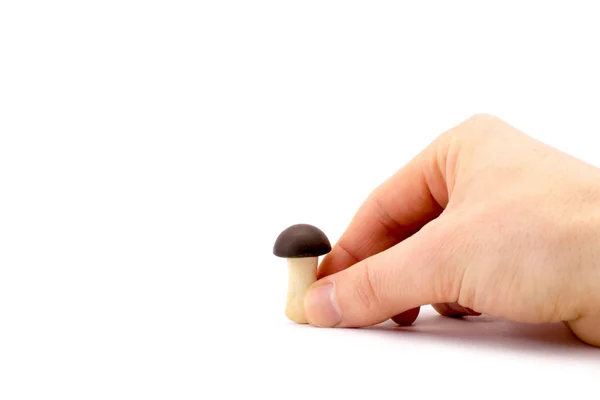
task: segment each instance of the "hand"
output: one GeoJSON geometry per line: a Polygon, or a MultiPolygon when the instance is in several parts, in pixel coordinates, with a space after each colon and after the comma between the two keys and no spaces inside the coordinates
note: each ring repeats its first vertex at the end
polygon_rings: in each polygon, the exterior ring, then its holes
{"type": "Polygon", "coordinates": [[[393,317],[397,322],[410,324],[416,317],[420,306],[431,304],[443,315],[454,316],[483,313],[497,317],[525,323],[565,322],[580,339],[592,345],[600,346],[600,170],[537,141],[495,117],[487,115],[476,115],[444,133],[427,148],[375,190],[360,208],[345,232],[319,266],[318,280],[305,295],[305,308],[309,322],[314,325],[328,327],[357,327],[377,324],[393,317]]]}

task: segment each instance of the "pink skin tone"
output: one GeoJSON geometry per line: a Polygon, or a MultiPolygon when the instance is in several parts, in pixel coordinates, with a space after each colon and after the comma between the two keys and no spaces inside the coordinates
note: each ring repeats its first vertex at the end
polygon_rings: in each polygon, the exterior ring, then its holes
{"type": "Polygon", "coordinates": [[[536,140],[496,117],[483,114],[472,117],[442,134],[412,160],[375,189],[360,208],[339,240],[319,266],[318,281],[311,286],[304,299],[305,312],[309,323],[323,327],[357,327],[373,325],[391,318],[401,325],[411,325],[418,316],[420,306],[432,304],[440,314],[451,317],[485,314],[514,321],[529,323],[564,322],[583,342],[600,347],[600,170],[536,140]]]}

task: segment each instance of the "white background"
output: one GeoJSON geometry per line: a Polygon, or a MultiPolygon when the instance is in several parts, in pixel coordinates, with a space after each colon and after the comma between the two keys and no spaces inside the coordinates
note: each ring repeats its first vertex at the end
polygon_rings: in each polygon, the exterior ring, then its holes
{"type": "Polygon", "coordinates": [[[287,274],[284,262],[270,253],[277,234],[291,223],[306,222],[319,226],[335,242],[366,195],[440,133],[479,111],[495,114],[529,134],[599,166],[600,100],[598,11],[575,2],[459,2],[421,3],[332,1],[119,1],[91,2],[0,2],[0,399],[163,399],[280,398],[484,398],[596,395],[600,352],[575,341],[562,325],[545,327],[510,324],[484,316],[466,321],[448,321],[425,307],[414,328],[394,329],[392,323],[370,329],[330,330],[294,325],[283,314],[287,274]]]}

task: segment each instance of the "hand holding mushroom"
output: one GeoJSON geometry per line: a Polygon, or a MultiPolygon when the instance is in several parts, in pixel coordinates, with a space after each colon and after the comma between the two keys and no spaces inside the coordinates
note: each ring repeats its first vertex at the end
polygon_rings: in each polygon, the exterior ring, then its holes
{"type": "Polygon", "coordinates": [[[495,117],[478,115],[447,131],[396,173],[375,189],[359,209],[330,252],[319,265],[318,279],[304,295],[304,313],[311,324],[321,327],[357,327],[375,325],[393,317],[403,323],[412,320],[419,306],[432,305],[443,315],[457,318],[483,314],[524,323],[549,323],[564,322],[584,342],[600,347],[600,169],[573,158],[535,140],[495,117]]]}
{"type": "Polygon", "coordinates": [[[286,316],[291,320],[299,324],[308,324],[304,311],[304,295],[309,286],[315,282],[319,257],[331,251],[331,246],[327,236],[319,229],[309,224],[298,224],[289,227],[279,234],[272,251],[277,257],[287,258],[288,272],[288,290],[285,311],[286,316]]]}

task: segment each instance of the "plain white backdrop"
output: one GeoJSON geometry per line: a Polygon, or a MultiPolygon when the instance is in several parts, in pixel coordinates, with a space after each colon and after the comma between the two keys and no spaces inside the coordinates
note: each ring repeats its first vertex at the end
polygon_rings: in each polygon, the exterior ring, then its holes
{"type": "Polygon", "coordinates": [[[443,131],[477,112],[493,113],[540,140],[599,166],[600,58],[598,12],[592,2],[409,2],[302,1],[96,1],[0,2],[0,399],[226,399],[265,398],[294,399],[403,397],[408,398],[540,398],[549,394],[594,397],[600,366],[600,352],[573,339],[562,325],[542,327],[511,324],[485,316],[465,321],[448,321],[425,307],[413,328],[395,329],[392,324],[357,330],[326,330],[291,324],[283,314],[287,274],[284,262],[271,254],[273,242],[283,228],[302,221],[319,226],[335,242],[366,195],[443,131]]]}

